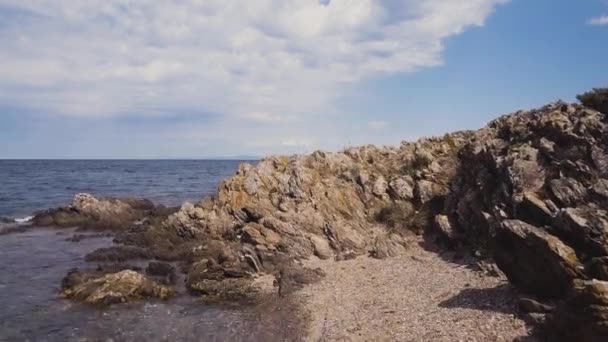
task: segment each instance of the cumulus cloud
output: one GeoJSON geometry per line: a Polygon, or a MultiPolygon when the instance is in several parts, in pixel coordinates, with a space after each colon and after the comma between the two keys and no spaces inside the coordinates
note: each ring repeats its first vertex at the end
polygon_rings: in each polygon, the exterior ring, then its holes
{"type": "Polygon", "coordinates": [[[78,1],[66,0],[0,0],[0,38],[2,45],[0,56],[0,104],[26,107],[54,114],[82,116],[114,116],[123,114],[162,115],[182,110],[219,113],[264,122],[282,122],[282,116],[325,112],[344,86],[355,84],[370,77],[416,70],[441,64],[442,40],[474,26],[481,26],[496,6],[509,0],[330,0],[193,0],[176,2],[103,0],[78,1]]]}
{"type": "Polygon", "coordinates": [[[161,157],[283,153],[301,153],[315,149],[338,149],[346,145],[365,143],[397,143],[403,132],[397,132],[392,120],[376,113],[351,115],[339,111],[340,104],[368,80],[398,73],[408,73],[441,65],[444,39],[482,25],[491,13],[507,0],[187,0],[180,1],[125,0],[0,0],[0,108],[16,109],[15,113],[36,113],[31,122],[46,117],[40,134],[48,134],[50,125],[65,133],[53,137],[59,140],[65,136],[65,146],[93,146],[102,141],[113,141],[123,133],[129,136],[127,147],[121,145],[108,153],[122,157],[157,156],[161,157]],[[68,141],[72,130],[87,132],[68,141]]]}
{"type": "Polygon", "coordinates": [[[601,26],[602,25],[608,25],[608,15],[604,16],[603,16],[592,18],[588,20],[588,24],[593,25],[601,26]]]}

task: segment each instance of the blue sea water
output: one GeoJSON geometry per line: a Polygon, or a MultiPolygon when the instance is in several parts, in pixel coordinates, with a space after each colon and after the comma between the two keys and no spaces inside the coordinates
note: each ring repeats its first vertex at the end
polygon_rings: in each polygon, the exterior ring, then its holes
{"type": "Polygon", "coordinates": [[[158,204],[177,206],[186,201],[198,202],[202,197],[213,194],[221,180],[233,174],[241,161],[233,160],[0,160],[0,217],[11,218],[21,218],[29,216],[34,212],[68,203],[76,193],[85,192],[100,196],[130,196],[147,198],[158,204]]]}

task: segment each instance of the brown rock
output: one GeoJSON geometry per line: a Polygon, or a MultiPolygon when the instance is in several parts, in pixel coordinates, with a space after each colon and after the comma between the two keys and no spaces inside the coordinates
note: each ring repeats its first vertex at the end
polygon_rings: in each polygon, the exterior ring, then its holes
{"type": "Polygon", "coordinates": [[[538,228],[518,220],[508,220],[503,222],[497,232],[495,258],[498,266],[515,286],[528,293],[533,294],[541,298],[562,297],[568,292],[574,279],[584,276],[582,267],[573,249],[567,246],[556,237],[538,228]]]}
{"type": "Polygon", "coordinates": [[[608,255],[608,215],[602,210],[570,208],[566,208],[560,212],[556,221],[555,228],[571,245],[587,255],[596,256],[608,255]]]}
{"type": "Polygon", "coordinates": [[[554,197],[564,206],[568,207],[573,206],[583,201],[587,194],[586,190],[581,183],[576,180],[572,178],[563,178],[559,179],[555,179],[550,182],[550,188],[554,197]]]}
{"type": "Polygon", "coordinates": [[[262,227],[258,224],[249,224],[243,228],[243,241],[251,243],[255,245],[258,244],[264,244],[267,242],[266,241],[259,229],[262,227]]]}

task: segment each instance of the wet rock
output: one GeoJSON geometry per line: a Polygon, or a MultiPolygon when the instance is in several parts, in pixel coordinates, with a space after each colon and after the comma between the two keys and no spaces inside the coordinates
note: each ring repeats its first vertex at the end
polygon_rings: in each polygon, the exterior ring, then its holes
{"type": "Polygon", "coordinates": [[[194,283],[190,283],[188,286],[191,292],[200,296],[207,301],[212,302],[220,302],[224,301],[235,302],[251,300],[255,298],[258,292],[258,289],[252,285],[252,281],[249,279],[235,278],[225,278],[221,280],[203,279],[194,283]]]}
{"type": "Polygon", "coordinates": [[[135,221],[141,220],[147,216],[159,214],[154,206],[150,201],[143,199],[125,198],[121,199],[111,198],[97,198],[89,194],[77,194],[70,205],[36,214],[32,221],[36,226],[44,226],[73,227],[78,226],[86,228],[103,229],[125,229],[131,227],[135,221]]]}
{"type": "Polygon", "coordinates": [[[159,277],[165,283],[170,284],[174,284],[176,279],[176,272],[175,267],[168,263],[164,262],[158,262],[154,261],[149,263],[145,270],[147,276],[159,277]]]}
{"type": "Polygon", "coordinates": [[[495,257],[497,264],[515,286],[528,293],[533,294],[541,298],[562,297],[568,292],[574,279],[584,277],[583,269],[573,249],[566,245],[556,237],[538,228],[518,220],[507,220],[502,223],[497,233],[495,257]]]}
{"type": "Polygon", "coordinates": [[[128,246],[111,246],[113,247],[101,248],[96,250],[90,253],[85,256],[85,261],[90,262],[122,262],[135,259],[150,259],[152,256],[151,252],[146,249],[138,247],[128,246]]]}
{"type": "Polygon", "coordinates": [[[172,290],[149,280],[139,273],[128,270],[91,279],[86,277],[78,279],[74,273],[70,280],[64,282],[65,287],[60,296],[92,304],[100,304],[107,305],[128,302],[145,298],[151,298],[168,299],[172,294],[172,290]]]}

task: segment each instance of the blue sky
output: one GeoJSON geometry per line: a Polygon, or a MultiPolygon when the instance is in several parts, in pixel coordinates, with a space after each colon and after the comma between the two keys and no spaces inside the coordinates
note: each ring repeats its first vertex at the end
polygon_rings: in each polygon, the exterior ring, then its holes
{"type": "Polygon", "coordinates": [[[0,0],[0,158],[208,158],[228,156],[303,153],[318,149],[338,150],[346,146],[371,143],[391,144],[460,129],[478,128],[500,114],[538,106],[559,99],[573,101],[576,94],[593,87],[608,85],[608,0],[523,0],[336,0],[319,2],[315,0],[185,1],[178,5],[140,2],[127,4],[117,0],[78,2],[66,0],[0,0]]]}

